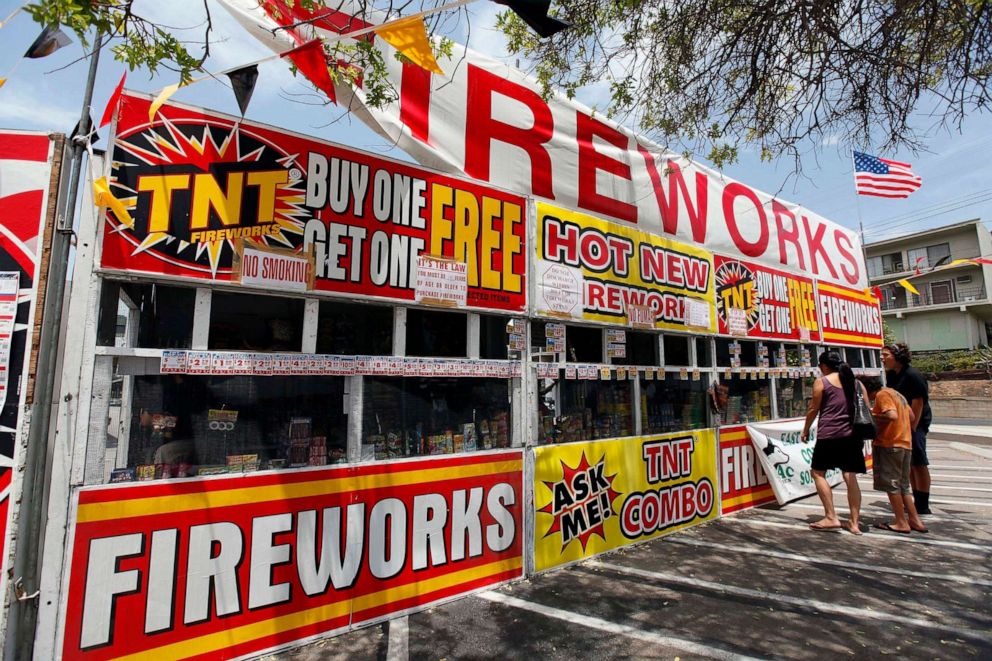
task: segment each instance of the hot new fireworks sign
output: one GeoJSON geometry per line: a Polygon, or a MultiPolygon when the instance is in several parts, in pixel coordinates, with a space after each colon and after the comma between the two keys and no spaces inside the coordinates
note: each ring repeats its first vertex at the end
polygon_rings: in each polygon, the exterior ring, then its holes
{"type": "Polygon", "coordinates": [[[114,139],[110,190],[123,205],[116,211],[108,210],[103,233],[102,268],[199,280],[232,281],[232,257],[244,248],[266,251],[276,249],[314,261],[313,290],[402,301],[415,300],[418,258],[423,253],[465,264],[468,308],[521,311],[525,305],[525,205],[522,197],[302,136],[198,109],[172,104],[164,105],[149,122],[149,97],[124,94],[114,139]]]}

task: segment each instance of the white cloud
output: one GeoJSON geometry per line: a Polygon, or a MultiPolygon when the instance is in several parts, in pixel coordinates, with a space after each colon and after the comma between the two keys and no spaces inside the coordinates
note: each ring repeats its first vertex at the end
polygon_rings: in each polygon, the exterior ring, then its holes
{"type": "Polygon", "coordinates": [[[78,122],[80,114],[78,109],[73,111],[62,102],[44,103],[38,100],[55,98],[41,89],[45,85],[34,85],[17,79],[8,81],[3,90],[3,100],[0,104],[0,125],[27,130],[55,130],[69,132],[78,122]]]}

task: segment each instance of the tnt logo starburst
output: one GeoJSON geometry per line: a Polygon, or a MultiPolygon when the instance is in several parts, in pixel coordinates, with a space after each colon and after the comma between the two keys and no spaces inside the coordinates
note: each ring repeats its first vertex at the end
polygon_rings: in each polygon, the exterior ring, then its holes
{"type": "Polygon", "coordinates": [[[595,464],[591,466],[584,452],[577,467],[571,467],[561,460],[562,480],[553,482],[544,481],[545,486],[551,491],[552,499],[546,506],[537,510],[554,518],[544,537],[561,533],[563,551],[573,540],[578,539],[584,552],[591,537],[596,534],[605,540],[605,520],[617,515],[612,502],[622,494],[611,487],[618,474],[606,475],[605,455],[595,464]]]}
{"type": "Polygon", "coordinates": [[[758,290],[755,275],[747,266],[737,261],[730,261],[721,265],[715,272],[715,286],[718,314],[725,323],[729,321],[729,309],[733,308],[745,310],[749,330],[754,328],[758,321],[761,296],[758,290]]]}

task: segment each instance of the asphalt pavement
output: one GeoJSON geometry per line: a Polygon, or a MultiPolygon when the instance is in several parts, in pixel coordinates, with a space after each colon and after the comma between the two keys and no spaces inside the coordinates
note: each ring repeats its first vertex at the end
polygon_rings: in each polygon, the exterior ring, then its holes
{"type": "MultiPolygon", "coordinates": [[[[992,659],[992,449],[986,444],[934,438],[929,442],[933,482],[931,504],[934,514],[925,518],[930,534],[900,535],[868,527],[890,518],[887,498],[871,489],[871,476],[862,478],[864,535],[809,531],[807,524],[823,515],[816,496],[792,504],[750,510],[524,581],[438,606],[426,611],[268,657],[281,660],[360,659],[683,659],[706,658],[729,659],[992,659]]],[[[847,516],[846,495],[842,485],[834,493],[840,516],[847,516]]]]}

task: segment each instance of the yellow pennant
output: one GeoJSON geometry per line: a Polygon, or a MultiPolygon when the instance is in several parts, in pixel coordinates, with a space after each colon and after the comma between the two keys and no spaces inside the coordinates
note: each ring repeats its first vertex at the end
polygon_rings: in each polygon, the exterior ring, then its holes
{"type": "Polygon", "coordinates": [[[910,292],[916,295],[919,295],[919,291],[910,283],[908,279],[904,279],[897,282],[910,292]]]}
{"type": "Polygon", "coordinates": [[[133,229],[134,222],[127,209],[121,201],[115,197],[110,190],[106,177],[102,177],[94,181],[93,186],[94,202],[99,206],[105,206],[111,209],[118,220],[133,229]]]}
{"type": "Polygon", "coordinates": [[[154,100],[149,107],[149,121],[153,122],[156,115],[161,107],[182,85],[180,82],[172,85],[165,87],[154,100]]]}
{"type": "Polygon", "coordinates": [[[426,27],[422,18],[418,16],[391,22],[373,31],[395,48],[412,62],[424,69],[439,74],[444,73],[435,60],[427,34],[426,27]]]}
{"type": "Polygon", "coordinates": [[[0,78],[0,88],[2,88],[7,81],[7,79],[5,78],[0,78]]]}
{"type": "Polygon", "coordinates": [[[956,266],[962,264],[975,264],[976,262],[971,259],[956,259],[952,261],[946,266],[951,267],[956,266]]]}

